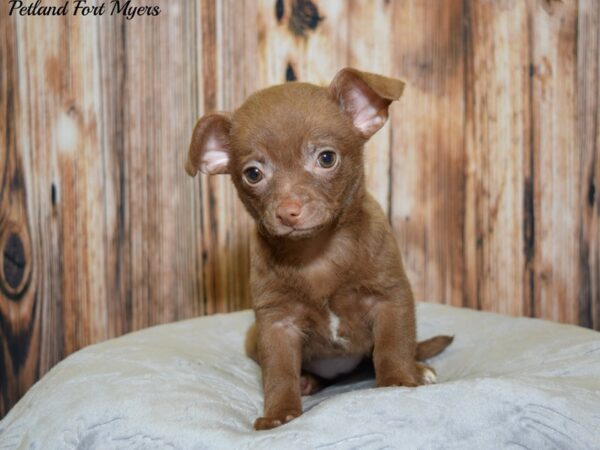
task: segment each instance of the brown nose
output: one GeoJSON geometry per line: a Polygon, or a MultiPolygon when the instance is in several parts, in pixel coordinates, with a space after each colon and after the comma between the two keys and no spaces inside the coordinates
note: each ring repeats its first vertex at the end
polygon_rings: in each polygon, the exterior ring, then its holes
{"type": "Polygon", "coordinates": [[[298,224],[301,215],[302,209],[302,204],[295,200],[284,200],[278,207],[276,211],[276,215],[282,224],[292,227],[298,224]]]}

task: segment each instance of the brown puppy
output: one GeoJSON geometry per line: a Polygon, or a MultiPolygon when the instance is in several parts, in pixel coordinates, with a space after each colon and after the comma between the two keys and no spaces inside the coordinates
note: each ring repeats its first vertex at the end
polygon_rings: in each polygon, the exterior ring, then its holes
{"type": "Polygon", "coordinates": [[[365,188],[363,161],[363,145],[387,120],[389,104],[401,96],[404,82],[347,68],[338,73],[328,88],[302,83],[291,83],[273,87],[254,93],[232,114],[210,113],[200,119],[193,132],[186,169],[193,177],[199,170],[208,174],[230,174],[240,198],[256,222],[257,229],[251,245],[251,287],[257,324],[247,332],[246,352],[261,365],[265,400],[264,416],[256,420],[255,429],[271,429],[301,415],[301,392],[309,393],[316,388],[316,377],[301,378],[301,371],[324,378],[331,378],[353,370],[365,356],[373,359],[377,386],[417,386],[435,381],[434,370],[418,362],[442,351],[451,341],[451,337],[439,336],[417,345],[414,300],[391,228],[381,208],[365,188]]]}

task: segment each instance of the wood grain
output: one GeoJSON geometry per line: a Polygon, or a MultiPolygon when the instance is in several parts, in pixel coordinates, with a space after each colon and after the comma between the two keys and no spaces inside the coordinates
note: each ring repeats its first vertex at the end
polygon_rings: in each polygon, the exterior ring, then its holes
{"type": "Polygon", "coordinates": [[[532,254],[528,225],[531,199],[530,149],[530,96],[528,20],[527,6],[523,1],[510,5],[505,2],[472,1],[467,4],[466,17],[468,26],[466,34],[467,50],[465,129],[466,133],[466,157],[464,169],[466,202],[464,241],[466,265],[465,269],[464,302],[468,306],[515,315],[528,315],[530,310],[530,273],[527,266],[532,254]],[[499,302],[499,298],[515,300],[499,302]]]}
{"type": "MultiPolygon", "coordinates": [[[[195,60],[193,51],[196,35],[194,4],[171,3],[162,7],[161,21],[145,20],[128,23],[122,18],[114,26],[121,28],[123,34],[115,44],[117,52],[123,51],[123,77],[121,85],[107,87],[107,91],[121,89],[125,99],[124,104],[112,103],[116,111],[105,108],[106,118],[113,121],[113,128],[123,126],[123,142],[118,132],[105,147],[113,152],[109,160],[112,168],[112,198],[107,199],[112,241],[124,247],[126,266],[120,270],[126,277],[119,290],[124,296],[120,303],[129,313],[131,322],[126,324],[132,330],[201,313],[201,298],[197,297],[196,262],[200,254],[195,242],[198,238],[198,217],[193,212],[194,196],[198,195],[197,187],[181,173],[189,137],[182,129],[192,129],[197,114],[195,109],[196,69],[190,62],[195,60]]],[[[111,28],[105,31],[104,41],[111,41],[111,28]]],[[[119,260],[117,247],[114,259],[119,260]]]]}
{"type": "Polygon", "coordinates": [[[349,65],[408,81],[403,99],[391,107],[391,120],[365,148],[367,185],[388,213],[399,242],[417,299],[554,320],[600,329],[600,113],[600,3],[594,0],[451,0],[443,3],[435,0],[261,0],[253,2],[202,0],[195,2],[161,2],[161,14],[154,18],[95,17],[10,17],[7,2],[0,2],[0,416],[4,415],[30,385],[64,357],[83,346],[154,324],[249,307],[249,234],[253,227],[227,176],[188,178],[183,171],[189,136],[196,120],[207,111],[235,109],[254,89],[295,80],[327,84],[340,68],[349,65]]]}
{"type": "Polygon", "coordinates": [[[463,232],[465,139],[464,130],[464,79],[463,2],[459,0],[444,2],[444,8],[439,8],[436,0],[428,1],[400,1],[393,4],[393,28],[391,38],[393,43],[400,43],[392,48],[393,73],[409,83],[402,100],[393,111],[391,123],[392,132],[391,185],[391,222],[398,236],[408,275],[417,299],[459,305],[463,305],[463,281],[464,271],[463,232]]]}
{"type": "MultiPolygon", "coordinates": [[[[365,71],[377,73],[388,76],[392,76],[392,62],[390,58],[392,43],[391,34],[393,22],[392,5],[388,2],[378,2],[350,1],[348,5],[348,35],[351,39],[348,46],[348,65],[365,71]]],[[[392,132],[391,120],[369,140],[365,147],[365,158],[367,187],[389,215],[390,209],[391,184],[390,169],[391,153],[393,149],[391,142],[392,132]]],[[[391,108],[393,112],[399,105],[393,104],[391,108]]]]}
{"type": "MultiPolygon", "coordinates": [[[[204,279],[205,306],[208,313],[222,312],[250,307],[250,301],[248,285],[249,271],[249,244],[250,220],[239,200],[228,176],[206,177],[200,177],[202,195],[201,212],[203,256],[202,263],[204,279]]],[[[198,117],[209,111],[233,111],[257,86],[256,64],[250,56],[255,54],[258,41],[254,18],[257,14],[253,3],[245,3],[241,6],[233,2],[205,0],[201,3],[202,13],[200,18],[202,47],[201,69],[203,80],[203,92],[202,109],[198,111],[198,117]],[[238,29],[240,33],[223,33],[229,29],[238,29]]]]}
{"type": "Polygon", "coordinates": [[[579,173],[579,189],[577,195],[579,221],[577,232],[579,244],[578,324],[600,330],[600,150],[600,2],[592,0],[583,0],[578,3],[579,8],[577,22],[577,76],[576,85],[578,89],[577,98],[577,132],[580,138],[579,145],[581,150],[579,173]]]}
{"type": "MultiPolygon", "coordinates": [[[[257,68],[255,61],[258,45],[256,18],[258,14],[256,2],[239,2],[235,0],[221,1],[221,13],[218,26],[221,30],[240,30],[236,33],[222,32],[220,49],[222,72],[219,77],[221,84],[218,91],[222,93],[221,110],[233,111],[253,92],[259,88],[257,68]]],[[[216,299],[216,304],[226,311],[237,310],[251,307],[249,291],[249,237],[253,226],[250,218],[239,199],[228,176],[220,177],[226,202],[219,221],[220,235],[224,238],[222,251],[223,257],[221,269],[221,285],[225,287],[221,297],[216,299]]]]}
{"type": "Polygon", "coordinates": [[[580,213],[579,197],[582,156],[577,126],[577,1],[566,0],[562,2],[535,2],[531,9],[532,21],[532,53],[533,77],[532,95],[533,113],[532,117],[534,164],[535,268],[535,287],[534,306],[536,316],[549,319],[577,323],[579,292],[581,288],[579,272],[580,242],[578,238],[578,225],[580,213]],[[573,301],[563,301],[569,297],[573,301]]]}
{"type": "Polygon", "coordinates": [[[18,131],[19,99],[19,85],[17,61],[18,47],[15,21],[7,17],[7,6],[3,3],[0,7],[0,68],[0,121],[3,131],[0,135],[0,358],[0,416],[11,407],[38,377],[38,365],[40,322],[40,302],[36,291],[38,276],[34,259],[32,231],[29,220],[28,189],[20,147],[23,139],[18,131]]]}
{"type": "Polygon", "coordinates": [[[271,0],[261,0],[258,9],[258,44],[260,85],[264,87],[289,81],[311,82],[326,86],[338,70],[347,64],[348,42],[347,44],[349,4],[342,2],[314,2],[307,0],[282,0],[275,2],[271,0]],[[325,53],[329,58],[322,58],[325,53]],[[273,8],[279,4],[279,9],[273,8]]]}

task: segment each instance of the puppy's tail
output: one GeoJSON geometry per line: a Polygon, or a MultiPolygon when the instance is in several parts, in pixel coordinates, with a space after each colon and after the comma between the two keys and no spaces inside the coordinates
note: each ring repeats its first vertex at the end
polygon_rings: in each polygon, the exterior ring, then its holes
{"type": "Polygon", "coordinates": [[[444,351],[446,347],[452,343],[454,336],[440,335],[428,339],[417,344],[417,360],[422,361],[428,359],[437,355],[444,351]]]}

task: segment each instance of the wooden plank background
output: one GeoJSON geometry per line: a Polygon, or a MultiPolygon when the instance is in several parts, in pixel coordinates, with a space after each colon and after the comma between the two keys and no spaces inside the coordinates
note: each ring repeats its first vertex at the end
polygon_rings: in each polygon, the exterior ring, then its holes
{"type": "Polygon", "coordinates": [[[599,114],[600,2],[593,0],[448,0],[314,1],[302,0],[161,2],[159,17],[18,17],[9,15],[7,2],[0,2],[0,417],[41,376],[60,360],[80,347],[158,323],[248,307],[249,221],[227,177],[189,179],[183,171],[189,137],[196,119],[208,110],[232,110],[257,88],[293,80],[328,83],[337,70],[347,65],[404,79],[409,83],[402,101],[392,107],[391,120],[366,147],[368,186],[387,211],[401,247],[417,299],[564,322],[600,329],[600,118],[599,114]]]}

